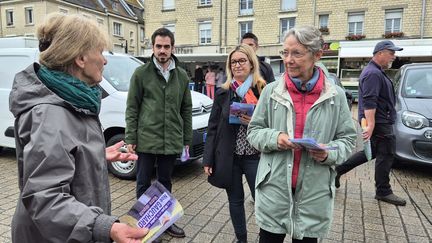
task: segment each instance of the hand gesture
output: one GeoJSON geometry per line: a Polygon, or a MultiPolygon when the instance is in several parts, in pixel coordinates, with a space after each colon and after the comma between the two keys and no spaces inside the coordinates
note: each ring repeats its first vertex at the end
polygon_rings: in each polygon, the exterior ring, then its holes
{"type": "Polygon", "coordinates": [[[207,176],[211,176],[212,174],[212,167],[208,166],[204,166],[204,171],[207,176]]]}
{"type": "Polygon", "coordinates": [[[123,223],[114,223],[111,228],[110,233],[110,235],[111,239],[117,243],[141,243],[142,240],[148,232],[149,230],[145,228],[134,228],[127,225],[123,223]]]}
{"type": "Polygon", "coordinates": [[[124,141],[121,141],[111,146],[106,148],[106,159],[111,162],[120,161],[138,160],[138,156],[136,154],[128,152],[123,146],[124,146],[124,141]]]}

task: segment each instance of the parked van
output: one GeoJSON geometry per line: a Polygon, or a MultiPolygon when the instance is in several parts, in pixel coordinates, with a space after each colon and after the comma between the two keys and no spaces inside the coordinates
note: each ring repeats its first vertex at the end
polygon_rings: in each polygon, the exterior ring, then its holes
{"type": "MultiPolygon", "coordinates": [[[[135,69],[144,63],[139,60],[129,55],[106,52],[103,54],[107,60],[107,64],[104,69],[102,82],[99,84],[102,90],[102,101],[101,110],[99,116],[104,132],[105,139],[107,146],[114,144],[124,139],[125,125],[125,115],[127,94],[131,77],[135,69]]],[[[26,68],[30,64],[38,61],[39,51],[35,48],[2,48],[0,40],[0,144],[0,148],[3,147],[15,148],[14,134],[13,130],[14,122],[14,118],[9,109],[9,95],[15,74],[26,68]]],[[[213,103],[211,99],[204,95],[197,92],[191,91],[193,105],[192,109],[193,143],[190,149],[190,161],[202,157],[204,146],[204,140],[210,113],[213,103]]],[[[109,171],[116,176],[123,179],[134,179],[136,174],[136,168],[134,160],[126,162],[117,162],[109,163],[109,171]]]]}

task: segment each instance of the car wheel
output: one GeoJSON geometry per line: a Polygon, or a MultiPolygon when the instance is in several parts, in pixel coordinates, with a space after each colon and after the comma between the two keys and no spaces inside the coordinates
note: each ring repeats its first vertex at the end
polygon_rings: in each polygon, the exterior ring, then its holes
{"type": "MultiPolygon", "coordinates": [[[[136,178],[137,169],[136,166],[136,161],[117,161],[115,162],[108,162],[108,170],[115,176],[121,179],[123,179],[132,180],[136,178]]],[[[107,142],[107,146],[109,146],[113,145],[118,142],[124,140],[124,134],[117,134],[110,138],[107,142]]]]}

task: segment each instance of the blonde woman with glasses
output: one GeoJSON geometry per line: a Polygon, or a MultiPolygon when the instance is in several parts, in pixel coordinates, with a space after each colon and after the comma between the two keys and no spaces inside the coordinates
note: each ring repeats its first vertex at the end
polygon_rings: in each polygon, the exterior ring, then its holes
{"type": "Polygon", "coordinates": [[[243,44],[236,47],[229,55],[226,62],[227,80],[217,92],[210,117],[209,121],[203,161],[204,171],[208,177],[209,184],[226,190],[228,197],[230,214],[236,237],[238,242],[247,242],[247,232],[244,203],[245,199],[242,179],[244,174],[250,189],[252,198],[255,196],[255,181],[260,152],[251,146],[246,138],[247,127],[251,118],[250,114],[242,114],[241,112],[234,115],[232,106],[234,102],[253,108],[259,100],[262,91],[266,83],[259,73],[259,64],[256,56],[252,48],[247,45],[243,44]]]}

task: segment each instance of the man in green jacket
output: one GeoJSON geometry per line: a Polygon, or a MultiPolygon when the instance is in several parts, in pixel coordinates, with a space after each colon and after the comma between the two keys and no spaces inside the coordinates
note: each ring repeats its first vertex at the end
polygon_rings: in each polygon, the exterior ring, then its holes
{"type": "MultiPolygon", "coordinates": [[[[150,186],[154,165],[157,160],[157,180],[161,183],[171,192],[172,187],[171,177],[177,156],[182,152],[183,148],[188,148],[192,140],[192,104],[189,86],[189,79],[185,70],[179,67],[177,58],[172,53],[174,49],[174,34],[166,28],[159,28],[152,34],[153,54],[149,62],[137,68],[132,76],[127,100],[126,117],[126,134],[125,141],[128,145],[128,151],[138,153],[136,184],[136,195],[138,199],[150,186]]],[[[173,224],[166,232],[174,237],[185,237],[184,230],[173,224]]]]}

